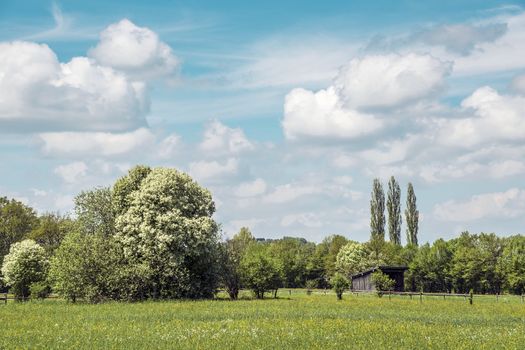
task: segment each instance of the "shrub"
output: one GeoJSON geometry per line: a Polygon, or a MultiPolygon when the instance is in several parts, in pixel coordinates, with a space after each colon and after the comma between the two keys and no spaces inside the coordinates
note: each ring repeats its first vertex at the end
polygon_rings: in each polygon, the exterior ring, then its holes
{"type": "Polygon", "coordinates": [[[282,282],[282,275],[280,267],[278,263],[268,252],[267,246],[260,244],[254,244],[249,247],[241,262],[241,268],[243,283],[246,287],[251,288],[257,299],[263,299],[266,292],[275,291],[279,288],[282,282]]]}
{"type": "Polygon", "coordinates": [[[377,271],[372,274],[371,278],[379,297],[381,297],[382,296],[384,291],[390,291],[394,288],[395,284],[395,281],[390,278],[385,274],[380,271],[377,271]]]}
{"type": "Polygon", "coordinates": [[[341,300],[342,298],[343,293],[345,289],[349,288],[349,282],[347,278],[342,274],[341,273],[337,273],[331,278],[330,283],[336,294],[338,300],[341,300]]]}
{"type": "Polygon", "coordinates": [[[29,288],[30,290],[30,294],[32,299],[44,299],[49,296],[51,292],[51,288],[47,282],[45,281],[41,281],[39,282],[35,282],[31,284],[29,288]]]}
{"type": "Polygon", "coordinates": [[[46,277],[48,266],[48,261],[46,257],[45,250],[33,240],[25,240],[20,242],[12,244],[9,253],[5,256],[1,270],[6,284],[14,294],[16,299],[26,299],[30,294],[30,285],[35,282],[43,281],[46,277]]]}
{"type": "Polygon", "coordinates": [[[316,289],[318,286],[318,281],[316,280],[307,280],[306,282],[307,294],[310,295],[312,291],[312,289],[316,289]]]}

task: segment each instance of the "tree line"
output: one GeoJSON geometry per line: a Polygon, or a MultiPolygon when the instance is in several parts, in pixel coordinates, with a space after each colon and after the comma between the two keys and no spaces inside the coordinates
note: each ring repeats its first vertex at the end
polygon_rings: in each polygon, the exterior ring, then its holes
{"type": "Polygon", "coordinates": [[[275,294],[279,288],[335,288],[338,294],[348,287],[352,274],[380,265],[408,265],[405,284],[408,290],[430,292],[467,292],[472,289],[477,293],[525,293],[525,236],[498,237],[494,234],[471,234],[466,232],[448,241],[441,239],[418,246],[418,213],[413,185],[408,185],[405,214],[407,245],[401,246],[401,193],[399,185],[394,178],[390,178],[386,201],[380,180],[373,181],[370,206],[371,212],[371,236],[368,242],[360,243],[339,235],[330,235],[318,244],[301,238],[257,239],[246,226],[229,239],[221,239],[220,225],[212,219],[215,207],[210,193],[185,174],[174,169],[137,166],[109,187],[83,191],[75,197],[75,217],[51,213],[37,215],[33,209],[14,199],[0,198],[0,249],[2,289],[8,288],[20,299],[45,296],[53,292],[71,301],[82,300],[97,302],[108,300],[131,300],[186,298],[210,298],[220,289],[225,289],[232,299],[238,298],[240,289],[250,289],[257,298],[275,294]],[[389,241],[385,240],[385,225],[388,225],[389,241]]]}

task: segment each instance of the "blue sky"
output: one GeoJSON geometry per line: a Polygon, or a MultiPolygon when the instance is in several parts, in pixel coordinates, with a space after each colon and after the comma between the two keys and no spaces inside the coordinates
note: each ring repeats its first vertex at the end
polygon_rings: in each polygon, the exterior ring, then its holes
{"type": "Polygon", "coordinates": [[[60,2],[3,0],[0,9],[0,194],[21,199],[41,211],[71,211],[73,196],[82,190],[110,184],[135,164],[174,167],[186,171],[211,190],[219,208],[216,215],[227,237],[245,225],[261,237],[300,236],[317,241],[335,232],[360,241],[368,240],[368,204],[372,179],[379,176],[385,184],[392,174],[399,180],[404,194],[408,181],[414,184],[421,213],[420,241],[453,237],[463,230],[494,232],[504,235],[523,232],[525,212],[525,59],[525,1],[395,1],[262,2],[214,1],[64,1],[60,2]]]}

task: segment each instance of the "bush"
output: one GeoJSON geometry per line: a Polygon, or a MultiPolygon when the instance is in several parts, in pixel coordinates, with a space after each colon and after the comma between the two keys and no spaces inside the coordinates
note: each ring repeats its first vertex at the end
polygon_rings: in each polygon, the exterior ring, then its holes
{"type": "Polygon", "coordinates": [[[51,288],[47,282],[45,281],[41,281],[39,282],[35,282],[31,284],[29,288],[30,290],[30,294],[32,299],[44,299],[49,296],[51,292],[51,288]]]}
{"type": "Polygon", "coordinates": [[[263,299],[266,292],[272,291],[276,292],[281,285],[282,281],[282,275],[280,267],[278,263],[268,252],[267,246],[260,244],[254,244],[249,247],[241,262],[241,270],[243,282],[244,285],[252,290],[258,299],[263,299]]]}
{"type": "Polygon", "coordinates": [[[109,299],[120,299],[122,292],[120,283],[123,269],[120,265],[121,257],[112,237],[104,237],[98,234],[92,235],[85,235],[77,233],[71,233],[65,238],[52,259],[49,277],[53,284],[54,290],[60,295],[66,299],[73,302],[80,298],[94,303],[109,299]]]}
{"type": "Polygon", "coordinates": [[[381,297],[382,296],[384,291],[390,291],[394,288],[395,284],[395,281],[390,278],[389,277],[389,276],[380,271],[377,271],[372,274],[371,278],[379,297],[381,297]]]}
{"type": "Polygon", "coordinates": [[[345,289],[349,288],[349,282],[347,278],[343,275],[340,273],[336,273],[332,278],[329,283],[333,286],[332,287],[336,294],[338,300],[341,300],[342,298],[343,293],[345,289]]]}
{"type": "Polygon", "coordinates": [[[25,240],[11,245],[9,253],[5,256],[1,270],[6,284],[14,294],[16,299],[26,299],[30,294],[30,285],[35,282],[39,282],[45,280],[48,267],[48,261],[46,257],[45,250],[33,240],[25,240]]]}
{"type": "Polygon", "coordinates": [[[307,294],[310,295],[312,291],[312,289],[316,289],[318,286],[318,281],[316,280],[307,280],[306,282],[307,294]]]}

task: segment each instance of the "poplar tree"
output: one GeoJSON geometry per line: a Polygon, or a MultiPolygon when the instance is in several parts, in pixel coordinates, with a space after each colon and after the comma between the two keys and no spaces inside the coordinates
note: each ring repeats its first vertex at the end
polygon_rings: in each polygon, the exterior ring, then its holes
{"type": "Polygon", "coordinates": [[[401,243],[401,230],[402,218],[400,200],[401,194],[400,187],[398,183],[392,175],[391,177],[388,186],[387,211],[388,209],[388,227],[390,242],[400,246],[401,243]]]}
{"type": "Polygon", "coordinates": [[[418,245],[418,240],[417,236],[418,232],[418,226],[419,212],[417,209],[416,198],[413,187],[411,183],[408,184],[405,215],[406,219],[407,227],[406,234],[407,232],[407,243],[409,244],[418,245]]]}
{"type": "Polygon", "coordinates": [[[383,188],[380,180],[376,178],[373,182],[373,189],[372,189],[370,205],[371,217],[370,225],[371,231],[371,239],[374,240],[378,239],[384,241],[385,231],[385,216],[384,212],[385,208],[385,198],[383,188]]]}

